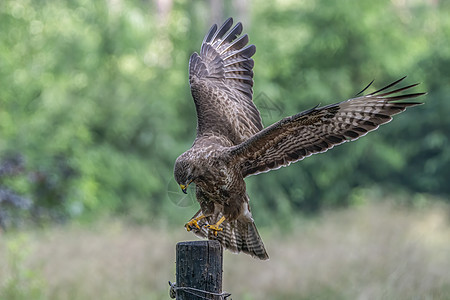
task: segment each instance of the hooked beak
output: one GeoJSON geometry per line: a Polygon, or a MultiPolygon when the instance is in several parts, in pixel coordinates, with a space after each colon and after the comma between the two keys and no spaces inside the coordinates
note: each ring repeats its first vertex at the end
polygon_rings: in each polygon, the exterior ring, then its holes
{"type": "Polygon", "coordinates": [[[183,193],[186,194],[187,194],[187,189],[188,185],[186,185],[180,184],[180,187],[183,193]]]}

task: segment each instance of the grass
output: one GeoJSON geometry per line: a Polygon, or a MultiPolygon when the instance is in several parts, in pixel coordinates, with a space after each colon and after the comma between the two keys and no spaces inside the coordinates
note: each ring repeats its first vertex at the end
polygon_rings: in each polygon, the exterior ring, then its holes
{"type": "MultiPolygon", "coordinates": [[[[266,262],[257,261],[246,255],[236,255],[225,251],[224,264],[224,289],[232,294],[232,299],[450,299],[450,236],[449,207],[441,204],[418,209],[410,209],[385,203],[366,205],[349,209],[325,212],[319,217],[312,220],[296,220],[294,229],[287,231],[263,228],[261,232],[271,259],[266,262]]],[[[175,245],[178,241],[196,239],[180,226],[172,229],[148,226],[132,227],[119,222],[101,222],[90,228],[73,226],[21,233],[11,233],[0,236],[0,299],[168,299],[168,280],[175,281],[175,245]]]]}

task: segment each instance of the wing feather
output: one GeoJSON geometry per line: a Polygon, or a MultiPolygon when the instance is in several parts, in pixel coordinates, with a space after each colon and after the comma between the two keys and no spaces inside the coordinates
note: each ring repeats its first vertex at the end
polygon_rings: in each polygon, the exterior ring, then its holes
{"type": "Polygon", "coordinates": [[[200,49],[200,54],[193,53],[189,62],[189,77],[191,89],[197,111],[198,122],[197,131],[197,139],[212,135],[223,135],[234,145],[241,143],[263,129],[260,114],[252,101],[253,73],[254,62],[251,58],[256,50],[255,45],[247,45],[249,40],[246,34],[239,37],[243,29],[242,23],[238,23],[232,28],[233,20],[229,17],[219,29],[217,25],[212,26],[206,35],[200,49]]]}
{"type": "MultiPolygon", "coordinates": [[[[376,129],[381,125],[390,121],[392,117],[408,108],[422,103],[415,102],[396,102],[400,100],[418,97],[426,93],[411,93],[403,95],[395,95],[396,93],[407,90],[418,85],[414,84],[381,94],[373,93],[338,103],[320,107],[316,107],[282,120],[266,128],[248,140],[232,148],[230,152],[241,166],[244,177],[282,167],[303,159],[313,154],[324,152],[342,143],[355,140],[376,129]]],[[[377,91],[381,92],[399,83],[405,77],[377,91]]]]}
{"type": "Polygon", "coordinates": [[[233,23],[233,19],[232,18],[228,18],[222,25],[212,38],[211,40],[213,43],[221,39],[225,34],[231,27],[233,23]]]}
{"type": "MultiPolygon", "coordinates": [[[[220,53],[222,54],[233,49],[240,49],[244,47],[244,46],[248,44],[249,39],[247,34],[246,34],[236,39],[233,43],[229,42],[229,44],[222,48],[218,48],[220,49],[220,53]]],[[[242,31],[242,27],[241,25],[241,29],[242,31]]]]}

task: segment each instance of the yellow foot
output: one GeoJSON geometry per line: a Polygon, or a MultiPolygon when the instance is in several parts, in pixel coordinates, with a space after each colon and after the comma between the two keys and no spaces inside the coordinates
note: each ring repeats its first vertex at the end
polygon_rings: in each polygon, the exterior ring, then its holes
{"type": "Polygon", "coordinates": [[[191,219],[190,221],[185,224],[185,227],[188,232],[192,230],[194,228],[201,229],[199,225],[198,226],[198,221],[206,217],[204,215],[200,215],[199,217],[191,219]]]}
{"type": "Polygon", "coordinates": [[[225,218],[223,215],[220,220],[214,225],[206,225],[206,228],[210,229],[211,230],[212,230],[214,235],[217,236],[219,231],[223,231],[223,228],[219,228],[219,226],[225,219],[225,218]]]}
{"type": "Polygon", "coordinates": [[[210,230],[212,230],[214,235],[217,236],[219,231],[223,231],[223,228],[219,228],[218,226],[214,225],[206,225],[206,229],[207,228],[210,230]]]}
{"type": "Polygon", "coordinates": [[[191,220],[185,224],[185,227],[187,231],[191,231],[194,228],[200,229],[200,225],[199,227],[198,222],[194,219],[191,220]]]}

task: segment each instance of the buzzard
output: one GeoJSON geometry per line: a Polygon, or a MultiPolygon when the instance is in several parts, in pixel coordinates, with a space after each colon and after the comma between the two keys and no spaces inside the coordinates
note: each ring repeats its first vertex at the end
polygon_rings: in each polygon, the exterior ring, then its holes
{"type": "Polygon", "coordinates": [[[233,20],[229,17],[219,29],[216,24],[211,27],[204,39],[199,53],[193,53],[189,61],[189,82],[197,113],[197,134],[192,147],[177,158],[174,167],[174,175],[184,194],[191,183],[195,183],[197,199],[201,208],[185,225],[186,229],[203,238],[218,240],[226,248],[234,252],[243,252],[263,260],[269,258],[253,220],[244,178],[248,176],[280,168],[301,160],[313,154],[324,152],[336,145],[355,140],[391,120],[392,116],[421,103],[400,101],[426,94],[422,93],[397,94],[418,85],[417,84],[391,89],[406,77],[404,77],[377,91],[364,96],[359,96],[370,84],[353,98],[342,102],[321,107],[317,106],[305,111],[283,119],[264,129],[259,112],[252,101],[253,72],[255,45],[248,45],[248,35],[240,35],[243,28],[241,23],[237,23],[232,29],[233,20]]]}

